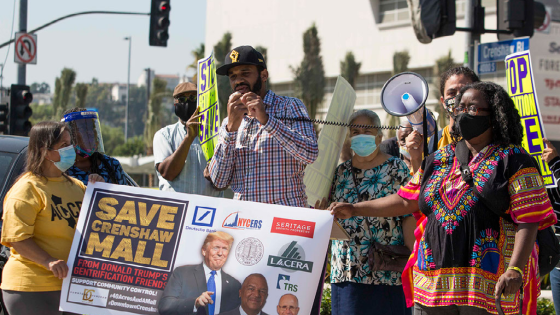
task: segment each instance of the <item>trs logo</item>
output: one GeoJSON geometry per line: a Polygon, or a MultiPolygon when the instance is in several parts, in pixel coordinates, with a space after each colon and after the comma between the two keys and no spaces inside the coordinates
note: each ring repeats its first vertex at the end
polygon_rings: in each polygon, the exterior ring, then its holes
{"type": "Polygon", "coordinates": [[[290,283],[290,276],[288,275],[279,274],[277,282],[277,289],[284,290],[292,292],[297,292],[298,288],[298,286],[290,283]]]}
{"type": "Polygon", "coordinates": [[[82,300],[92,302],[93,300],[93,294],[95,291],[96,290],[88,289],[84,289],[84,291],[83,295],[82,300]]]}
{"type": "Polygon", "coordinates": [[[262,220],[258,220],[246,218],[242,218],[240,212],[233,212],[227,216],[223,222],[222,227],[226,228],[235,229],[242,229],[257,230],[261,229],[262,225],[262,220]]]}

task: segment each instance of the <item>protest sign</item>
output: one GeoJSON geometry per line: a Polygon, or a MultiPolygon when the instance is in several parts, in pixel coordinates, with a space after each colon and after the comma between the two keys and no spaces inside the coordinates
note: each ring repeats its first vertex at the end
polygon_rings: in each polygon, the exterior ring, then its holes
{"type": "Polygon", "coordinates": [[[220,272],[221,283],[215,295],[221,295],[221,308],[216,314],[239,307],[239,287],[245,280],[264,279],[263,286],[268,288],[268,296],[262,301],[264,313],[275,314],[280,297],[291,293],[299,299],[300,315],[310,313],[325,258],[333,217],[326,211],[265,204],[161,191],[102,183],[88,184],[68,262],[69,272],[63,283],[60,305],[60,310],[83,314],[173,314],[181,307],[181,314],[191,314],[194,310],[194,299],[208,289],[202,263],[216,247],[202,248],[207,234],[218,231],[225,232],[233,238],[233,244],[228,251],[216,249],[226,260],[220,272]],[[257,273],[263,276],[248,276],[257,273]]]}
{"type": "Polygon", "coordinates": [[[542,158],[542,152],[545,147],[543,140],[546,136],[536,93],[531,61],[530,50],[508,55],[505,60],[506,67],[507,91],[513,100],[521,118],[524,134],[522,144],[529,154],[537,160],[544,182],[547,187],[556,187],[556,183],[547,163],[542,158]]]}
{"type": "Polygon", "coordinates": [[[218,141],[218,132],[220,125],[220,121],[218,105],[218,92],[216,74],[216,65],[212,51],[209,57],[199,60],[198,62],[197,85],[199,114],[201,114],[200,120],[201,124],[199,134],[199,140],[201,144],[202,150],[207,161],[211,159],[214,153],[214,149],[218,141]]]}
{"type": "MultiPolygon", "coordinates": [[[[319,154],[317,160],[306,168],[304,178],[304,182],[309,205],[315,206],[316,201],[328,196],[330,191],[335,169],[337,165],[347,131],[346,127],[330,125],[325,125],[320,133],[318,141],[319,154]]],[[[327,113],[326,120],[345,123],[347,122],[353,110],[356,99],[356,94],[351,85],[342,77],[338,76],[331,102],[327,113]]]]}

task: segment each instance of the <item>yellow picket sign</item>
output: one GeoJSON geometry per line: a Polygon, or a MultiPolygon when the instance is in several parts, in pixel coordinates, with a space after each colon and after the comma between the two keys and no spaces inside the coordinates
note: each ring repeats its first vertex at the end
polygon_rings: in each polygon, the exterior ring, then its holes
{"type": "Polygon", "coordinates": [[[207,161],[211,159],[214,153],[214,149],[218,141],[218,134],[220,123],[218,104],[218,95],[215,60],[212,52],[209,57],[198,60],[197,88],[198,92],[198,102],[199,114],[203,114],[200,119],[201,124],[199,132],[199,139],[203,153],[207,161]]]}
{"type": "Polygon", "coordinates": [[[520,115],[524,133],[522,145],[527,151],[532,156],[537,160],[542,175],[547,188],[556,187],[556,183],[547,163],[542,158],[542,153],[545,147],[543,140],[546,136],[539,107],[535,88],[530,55],[530,51],[522,51],[524,52],[515,53],[507,56],[505,60],[506,69],[507,89],[520,115]]]}

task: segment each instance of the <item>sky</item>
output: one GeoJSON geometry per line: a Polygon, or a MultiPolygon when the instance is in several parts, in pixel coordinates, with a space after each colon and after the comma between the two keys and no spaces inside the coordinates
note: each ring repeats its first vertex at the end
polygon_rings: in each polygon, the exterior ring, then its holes
{"type": "MultiPolygon", "coordinates": [[[[73,17],[59,22],[37,32],[37,65],[27,65],[27,85],[37,82],[47,82],[54,92],[54,80],[65,66],[77,72],[76,82],[91,82],[94,77],[100,82],[114,83],[115,82],[126,83],[128,67],[128,42],[123,39],[128,36],[132,36],[131,69],[130,83],[135,85],[143,69],[150,67],[158,74],[185,74],[187,66],[193,62],[191,51],[204,42],[205,34],[206,0],[170,0],[171,8],[168,47],[149,47],[149,15],[102,15],[98,14],[73,17]]],[[[78,12],[95,10],[141,12],[150,13],[151,0],[98,0],[94,1],[76,0],[28,0],[28,16],[27,29],[30,30],[65,15],[78,12]]],[[[19,0],[0,0],[0,44],[9,40],[14,4],[15,9],[14,34],[19,28],[19,0]]],[[[3,79],[3,87],[17,82],[17,67],[14,61],[14,47],[12,43],[5,64],[3,79]]],[[[0,64],[4,63],[8,51],[7,46],[0,49],[0,64]]]]}

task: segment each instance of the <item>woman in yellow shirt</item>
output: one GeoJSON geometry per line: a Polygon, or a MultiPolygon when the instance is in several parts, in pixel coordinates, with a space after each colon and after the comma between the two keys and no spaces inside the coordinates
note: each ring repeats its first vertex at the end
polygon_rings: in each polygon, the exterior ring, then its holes
{"type": "MultiPolygon", "coordinates": [[[[4,201],[3,226],[1,236],[2,244],[11,248],[11,255],[4,269],[1,286],[3,299],[10,315],[46,314],[63,314],[58,310],[62,281],[68,273],[68,267],[66,263],[71,246],[85,190],[85,186],[79,181],[64,174],[64,171],[74,164],[75,155],[67,125],[63,123],[47,121],[36,124],[31,130],[28,148],[26,170],[11,188],[4,201]]],[[[89,180],[93,182],[103,180],[99,175],[91,174],[89,180]]]]}

